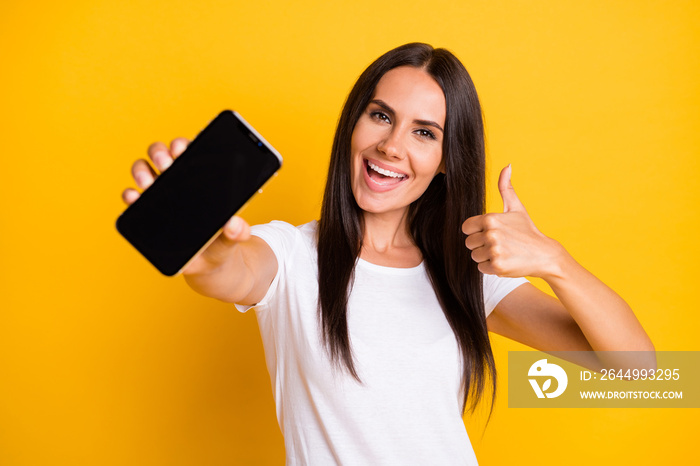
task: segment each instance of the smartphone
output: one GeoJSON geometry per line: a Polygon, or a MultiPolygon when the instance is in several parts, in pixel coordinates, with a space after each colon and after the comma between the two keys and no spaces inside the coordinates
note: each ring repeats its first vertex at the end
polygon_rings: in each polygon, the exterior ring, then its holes
{"type": "Polygon", "coordinates": [[[165,276],[172,276],[180,272],[196,255],[213,241],[226,223],[281,167],[282,157],[259,133],[236,112],[225,109],[190,143],[186,149],[116,221],[117,231],[165,276]]]}

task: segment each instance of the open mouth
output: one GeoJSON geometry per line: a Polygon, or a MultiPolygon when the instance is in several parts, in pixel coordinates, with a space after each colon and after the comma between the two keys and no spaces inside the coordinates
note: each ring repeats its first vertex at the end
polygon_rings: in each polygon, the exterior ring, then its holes
{"type": "Polygon", "coordinates": [[[408,178],[408,175],[391,171],[380,167],[366,159],[363,162],[368,175],[371,181],[380,186],[386,186],[395,185],[403,181],[408,178]]]}

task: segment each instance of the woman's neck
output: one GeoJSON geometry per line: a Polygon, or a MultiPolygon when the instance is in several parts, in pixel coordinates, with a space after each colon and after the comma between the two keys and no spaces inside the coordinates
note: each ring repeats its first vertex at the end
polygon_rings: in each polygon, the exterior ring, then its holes
{"type": "Polygon", "coordinates": [[[377,214],[364,212],[364,235],[360,257],[368,262],[389,267],[405,268],[419,265],[423,259],[419,249],[415,244],[408,230],[407,209],[402,212],[396,212],[377,214]]]}

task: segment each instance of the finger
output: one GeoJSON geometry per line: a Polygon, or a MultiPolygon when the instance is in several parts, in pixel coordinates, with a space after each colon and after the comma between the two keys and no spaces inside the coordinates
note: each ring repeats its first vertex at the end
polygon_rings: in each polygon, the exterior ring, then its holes
{"type": "Polygon", "coordinates": [[[491,260],[491,256],[489,248],[485,247],[481,247],[476,249],[471,252],[471,257],[475,262],[480,263],[485,262],[491,260]]]}
{"type": "Polygon", "coordinates": [[[179,157],[184,151],[190,143],[189,139],[182,137],[171,140],[170,151],[173,158],[179,157]]]}
{"type": "Polygon", "coordinates": [[[483,230],[484,226],[483,225],[483,221],[484,215],[477,215],[479,216],[474,216],[467,219],[462,225],[462,232],[467,235],[473,234],[483,230]]]}
{"type": "Polygon", "coordinates": [[[138,187],[143,190],[147,189],[151,185],[155,179],[156,175],[154,171],[148,163],[142,159],[138,159],[132,166],[132,175],[138,187]]]}
{"type": "Polygon", "coordinates": [[[134,202],[140,197],[140,193],[136,190],[132,188],[127,188],[122,194],[122,198],[124,202],[128,205],[130,205],[134,202]]]}
{"type": "Polygon", "coordinates": [[[466,247],[471,250],[484,246],[486,242],[486,235],[482,232],[478,232],[467,236],[465,243],[466,247]]]}
{"type": "Polygon", "coordinates": [[[496,275],[496,272],[493,267],[491,261],[486,261],[478,263],[478,269],[481,273],[491,275],[496,275]]]}
{"type": "Polygon", "coordinates": [[[503,202],[505,212],[525,211],[524,205],[521,202],[516,194],[511,182],[512,166],[510,164],[502,170],[499,176],[498,186],[503,202]]]}
{"type": "Polygon", "coordinates": [[[164,143],[160,142],[155,142],[149,146],[147,151],[150,159],[153,163],[156,168],[161,172],[167,169],[172,163],[173,159],[168,148],[164,143]]]}
{"type": "Polygon", "coordinates": [[[225,239],[234,242],[247,241],[250,237],[250,226],[241,217],[233,216],[225,225],[223,229],[223,235],[225,239]]]}

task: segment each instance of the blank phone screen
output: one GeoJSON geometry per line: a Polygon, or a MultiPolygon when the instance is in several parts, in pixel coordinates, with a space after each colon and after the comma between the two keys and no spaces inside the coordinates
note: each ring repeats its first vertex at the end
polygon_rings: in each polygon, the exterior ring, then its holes
{"type": "Polygon", "coordinates": [[[174,275],[185,265],[262,186],[280,168],[280,160],[273,150],[231,111],[224,111],[215,118],[190,144],[187,148],[120,217],[117,222],[117,228],[122,235],[155,266],[166,275],[174,275]]]}

